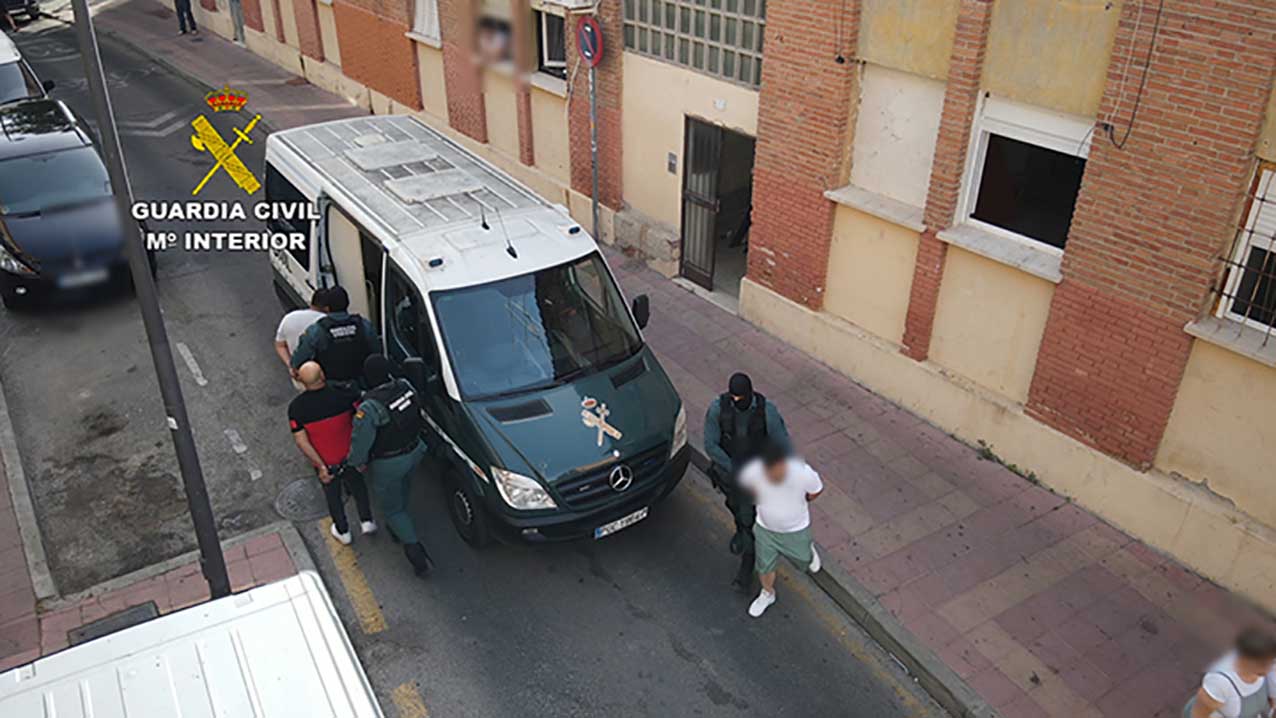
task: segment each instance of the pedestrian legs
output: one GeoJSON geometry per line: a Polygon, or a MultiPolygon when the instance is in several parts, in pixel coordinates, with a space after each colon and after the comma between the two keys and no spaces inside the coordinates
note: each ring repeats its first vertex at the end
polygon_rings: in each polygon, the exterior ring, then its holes
{"type": "Polygon", "coordinates": [[[404,544],[419,543],[414,524],[408,510],[408,499],[410,488],[410,478],[417,461],[416,451],[400,456],[374,460],[368,466],[366,475],[371,492],[375,496],[386,522],[394,537],[404,544]]]}
{"type": "Polygon", "coordinates": [[[191,0],[175,0],[175,7],[179,22],[180,33],[184,34],[188,32],[188,22],[190,32],[197,32],[197,29],[191,6],[191,0]]]}
{"type": "Polygon", "coordinates": [[[363,477],[358,471],[348,468],[343,473],[342,478],[347,493],[354,498],[358,515],[361,522],[371,522],[373,518],[368,490],[363,477]]]}
{"type": "Polygon", "coordinates": [[[349,527],[343,500],[342,486],[339,478],[335,477],[327,483],[321,483],[330,516],[334,526],[340,534],[349,534],[349,527]]]}

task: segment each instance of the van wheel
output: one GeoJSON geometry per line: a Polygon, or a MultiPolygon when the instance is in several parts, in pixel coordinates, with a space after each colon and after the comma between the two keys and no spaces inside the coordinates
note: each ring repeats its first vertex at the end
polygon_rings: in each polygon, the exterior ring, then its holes
{"type": "Polygon", "coordinates": [[[475,548],[483,548],[491,543],[491,534],[487,512],[481,501],[473,491],[460,480],[453,478],[447,484],[449,515],[457,532],[465,542],[475,548]]]}

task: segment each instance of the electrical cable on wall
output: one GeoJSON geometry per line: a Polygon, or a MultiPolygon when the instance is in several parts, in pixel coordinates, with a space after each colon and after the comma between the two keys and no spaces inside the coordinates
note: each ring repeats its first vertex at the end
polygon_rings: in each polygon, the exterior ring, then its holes
{"type": "MultiPolygon", "coordinates": [[[[1150,71],[1150,67],[1163,15],[1164,5],[1165,0],[1159,0],[1157,12],[1154,22],[1144,67],[1143,71],[1128,125],[1122,139],[1117,140],[1114,126],[1110,121],[1106,125],[1106,133],[1113,144],[1118,150],[1123,150],[1126,143],[1132,134],[1150,71]]],[[[1131,55],[1134,50],[1134,44],[1137,40],[1137,31],[1131,42],[1131,55]]]]}

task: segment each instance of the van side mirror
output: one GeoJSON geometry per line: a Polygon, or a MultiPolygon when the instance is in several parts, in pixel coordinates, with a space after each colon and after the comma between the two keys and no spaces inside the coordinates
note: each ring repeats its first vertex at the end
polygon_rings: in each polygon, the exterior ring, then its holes
{"type": "Polygon", "coordinates": [[[632,302],[632,311],[634,318],[640,329],[645,328],[649,322],[650,314],[649,299],[647,295],[643,294],[635,297],[632,302]]]}
{"type": "Polygon", "coordinates": [[[405,377],[418,392],[426,396],[434,396],[441,395],[444,390],[442,380],[439,374],[430,370],[423,359],[418,357],[407,357],[401,364],[405,377]]]}
{"type": "Polygon", "coordinates": [[[423,393],[428,390],[427,383],[427,368],[423,359],[416,357],[409,357],[404,359],[401,365],[405,378],[409,381],[418,392],[423,393]]]}
{"type": "Polygon", "coordinates": [[[41,84],[42,88],[46,93],[50,92],[54,89],[56,85],[55,81],[48,79],[44,79],[41,84]]]}

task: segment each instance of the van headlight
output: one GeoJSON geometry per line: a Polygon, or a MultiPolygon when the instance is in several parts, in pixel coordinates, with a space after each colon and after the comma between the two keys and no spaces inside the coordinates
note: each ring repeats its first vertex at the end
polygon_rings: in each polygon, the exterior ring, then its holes
{"type": "Polygon", "coordinates": [[[19,260],[2,245],[0,245],[0,270],[15,274],[24,275],[34,275],[36,272],[19,260]]]}
{"type": "Polygon", "coordinates": [[[545,489],[534,479],[494,466],[490,468],[496,485],[501,496],[510,507],[519,510],[555,509],[556,504],[545,489]]]}
{"type": "Polygon", "coordinates": [[[685,405],[680,407],[675,420],[673,435],[670,454],[671,458],[687,444],[688,437],[687,433],[685,405]]]}

